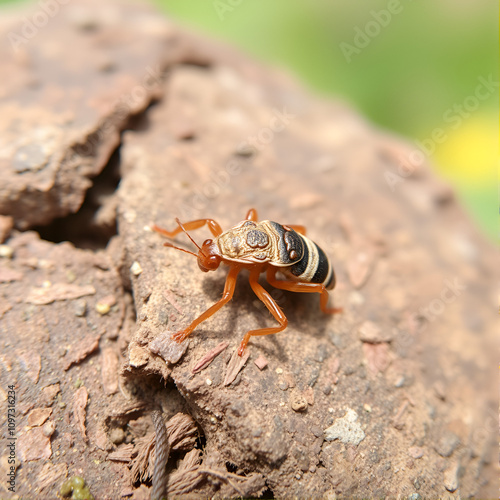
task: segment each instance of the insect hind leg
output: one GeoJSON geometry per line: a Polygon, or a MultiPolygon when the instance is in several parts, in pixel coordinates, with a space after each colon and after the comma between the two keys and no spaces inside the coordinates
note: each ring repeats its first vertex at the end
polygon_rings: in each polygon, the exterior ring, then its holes
{"type": "Polygon", "coordinates": [[[301,234],[305,236],[307,231],[305,226],[301,225],[293,225],[287,224],[286,227],[287,227],[297,232],[297,233],[301,234]]]}
{"type": "Polygon", "coordinates": [[[327,314],[333,314],[342,312],[342,308],[331,308],[327,307],[329,296],[328,291],[324,285],[316,283],[309,283],[281,280],[276,279],[277,268],[269,267],[267,271],[266,277],[269,284],[276,288],[289,291],[311,293],[320,293],[320,307],[323,312],[327,314]]]}
{"type": "MultiPolygon", "coordinates": [[[[219,224],[215,220],[211,219],[197,219],[199,220],[190,221],[183,224],[184,228],[188,231],[197,229],[207,225],[214,237],[219,236],[223,232],[219,224]]],[[[169,238],[173,238],[182,231],[182,228],[179,226],[173,230],[169,231],[156,225],[156,224],[149,225],[152,230],[169,238]]]]}
{"type": "Polygon", "coordinates": [[[280,325],[276,327],[270,327],[256,330],[252,330],[246,333],[242,341],[238,350],[238,355],[241,357],[251,337],[256,336],[267,335],[277,333],[283,330],[287,327],[288,321],[282,310],[276,303],[269,293],[258,282],[258,278],[261,270],[250,272],[249,281],[253,291],[264,304],[280,325]]]}

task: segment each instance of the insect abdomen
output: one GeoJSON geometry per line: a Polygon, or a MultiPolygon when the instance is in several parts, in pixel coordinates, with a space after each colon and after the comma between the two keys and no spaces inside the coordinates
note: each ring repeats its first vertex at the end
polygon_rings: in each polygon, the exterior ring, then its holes
{"type": "Polygon", "coordinates": [[[303,235],[299,235],[303,242],[304,251],[301,259],[296,263],[285,270],[300,281],[306,282],[323,284],[328,290],[335,286],[335,276],[332,265],[323,250],[315,243],[303,235]]]}

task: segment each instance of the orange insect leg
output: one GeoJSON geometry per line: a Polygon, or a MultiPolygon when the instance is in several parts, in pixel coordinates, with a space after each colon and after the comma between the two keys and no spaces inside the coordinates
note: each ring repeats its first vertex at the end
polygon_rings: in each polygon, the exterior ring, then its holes
{"type": "Polygon", "coordinates": [[[248,220],[256,222],[258,221],[258,217],[256,209],[253,209],[253,208],[248,211],[246,216],[245,219],[248,220]]]}
{"type": "Polygon", "coordinates": [[[242,341],[238,350],[239,357],[240,355],[241,357],[251,337],[256,336],[267,335],[277,333],[285,329],[288,322],[286,317],[283,312],[271,296],[258,282],[258,278],[260,274],[260,270],[255,270],[250,273],[249,281],[253,291],[264,304],[274,317],[280,324],[280,326],[253,330],[246,333],[242,341]]]}
{"type": "Polygon", "coordinates": [[[293,225],[287,224],[286,226],[303,235],[306,235],[306,227],[302,225],[293,225]]]}
{"type": "MultiPolygon", "coordinates": [[[[189,222],[183,223],[184,228],[188,231],[197,229],[202,227],[206,224],[215,238],[223,232],[219,224],[215,220],[211,219],[199,219],[189,222]]],[[[180,226],[171,231],[169,231],[160,227],[155,224],[151,224],[151,229],[169,238],[173,238],[183,230],[180,226]]]]}
{"type": "Polygon", "coordinates": [[[298,282],[282,280],[277,280],[275,276],[278,269],[271,267],[268,267],[266,276],[267,280],[273,287],[284,290],[296,292],[315,293],[320,293],[320,307],[323,312],[327,314],[333,314],[342,312],[342,308],[328,308],[327,306],[329,295],[327,290],[322,284],[298,282]]]}
{"type": "Polygon", "coordinates": [[[234,293],[238,272],[239,274],[240,268],[238,267],[232,267],[230,270],[226,279],[225,286],[222,298],[203,313],[196,319],[185,329],[172,335],[172,339],[180,343],[181,342],[186,339],[199,324],[209,318],[228,302],[232,299],[234,293]]]}

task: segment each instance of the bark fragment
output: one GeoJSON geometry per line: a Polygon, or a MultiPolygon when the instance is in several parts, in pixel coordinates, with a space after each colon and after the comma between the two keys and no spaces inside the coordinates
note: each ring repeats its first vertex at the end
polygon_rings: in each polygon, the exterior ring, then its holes
{"type": "Polygon", "coordinates": [[[50,439],[50,437],[45,436],[41,427],[35,427],[21,434],[17,442],[19,449],[19,458],[24,462],[40,460],[46,460],[50,458],[52,454],[50,439]]]}
{"type": "Polygon", "coordinates": [[[44,305],[49,304],[57,300],[69,300],[76,299],[81,297],[95,294],[95,288],[89,285],[85,286],[80,286],[72,284],[60,283],[56,283],[54,284],[50,284],[46,287],[38,288],[33,288],[25,300],[28,303],[38,305],[44,305]]]}
{"type": "Polygon", "coordinates": [[[88,441],[86,427],[86,408],[88,400],[88,393],[87,389],[83,386],[78,389],[75,393],[73,399],[73,416],[76,425],[84,441],[86,442],[88,441]]]}
{"type": "Polygon", "coordinates": [[[79,341],[75,349],[71,350],[63,359],[63,366],[64,370],[68,370],[72,365],[78,363],[83,360],[98,349],[100,337],[100,335],[88,335],[88,336],[79,341]]]}
{"type": "Polygon", "coordinates": [[[248,348],[240,357],[237,350],[234,351],[227,367],[226,375],[224,381],[224,386],[230,385],[236,378],[238,374],[244,367],[250,355],[248,348]]]}
{"type": "Polygon", "coordinates": [[[30,411],[28,415],[28,424],[33,427],[43,425],[50,416],[53,410],[49,408],[37,408],[30,411]]]}
{"type": "Polygon", "coordinates": [[[215,358],[217,356],[227,348],[229,344],[227,342],[223,342],[211,350],[196,363],[192,370],[192,374],[197,373],[207,367],[215,358]]]}

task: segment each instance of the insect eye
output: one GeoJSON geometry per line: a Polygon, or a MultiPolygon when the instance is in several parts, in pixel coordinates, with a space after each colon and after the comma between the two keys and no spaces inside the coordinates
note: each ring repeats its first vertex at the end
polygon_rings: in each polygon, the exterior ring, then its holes
{"type": "Polygon", "coordinates": [[[208,239],[204,241],[202,246],[207,246],[211,244],[212,244],[212,240],[210,239],[208,239]]]}

